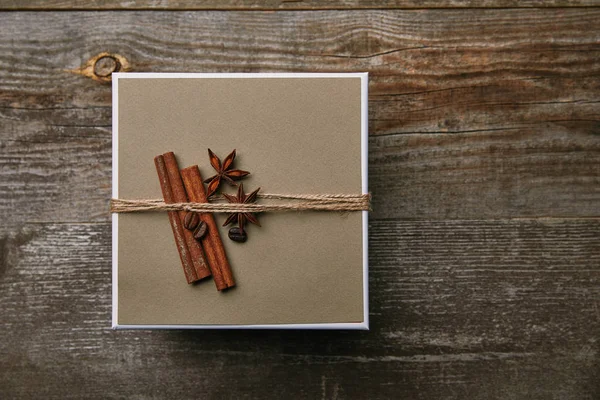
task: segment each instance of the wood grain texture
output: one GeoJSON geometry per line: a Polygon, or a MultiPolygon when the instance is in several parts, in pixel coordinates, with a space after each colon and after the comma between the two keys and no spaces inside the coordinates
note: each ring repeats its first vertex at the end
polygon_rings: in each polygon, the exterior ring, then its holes
{"type": "Polygon", "coordinates": [[[372,134],[468,132],[580,121],[594,123],[599,120],[598,110],[600,34],[592,28],[600,17],[600,9],[581,10],[514,10],[338,11],[263,13],[236,12],[168,13],[125,12],[71,13],[26,13],[26,24],[21,13],[6,13],[0,16],[0,42],[5,50],[0,55],[0,106],[25,108],[52,104],[57,114],[74,107],[109,106],[111,96],[108,88],[64,71],[78,68],[94,55],[109,50],[127,58],[135,71],[256,72],[289,71],[370,71],[370,122],[372,134]],[[94,33],[88,33],[88,26],[95,25],[94,33]],[[38,55],[42,48],[48,56],[38,55]]]}
{"type": "Polygon", "coordinates": [[[95,54],[110,48],[126,56],[136,71],[370,71],[371,184],[377,218],[496,218],[542,216],[597,216],[599,191],[600,93],[599,30],[590,29],[600,16],[600,9],[585,10],[520,10],[320,12],[272,13],[217,12],[195,13],[14,13],[1,15],[0,44],[0,116],[3,126],[0,186],[0,209],[17,208],[8,224],[22,219],[48,221],[106,221],[110,188],[110,87],[68,72],[95,54]],[[70,210],[54,207],[59,201],[73,206],[70,210]],[[14,207],[24,198],[29,198],[29,207],[14,207]],[[98,27],[91,34],[87,31],[91,23],[98,27]],[[41,190],[46,196],[35,196],[41,190]]]}
{"type": "Polygon", "coordinates": [[[102,0],[89,1],[81,0],[0,0],[0,10],[156,10],[253,10],[257,11],[266,10],[337,10],[344,9],[353,10],[376,9],[412,9],[435,8],[512,8],[579,7],[596,6],[600,5],[597,0],[454,0],[437,1],[433,0],[387,0],[383,1],[367,0],[339,0],[335,1],[301,0],[207,0],[200,1],[186,0],[136,0],[132,1],[102,0]]]}
{"type": "MultiPolygon", "coordinates": [[[[600,397],[600,198],[600,8],[539,9],[395,10],[391,8],[428,7],[432,2],[397,1],[389,2],[204,2],[193,7],[263,9],[330,7],[340,10],[267,12],[234,11],[172,12],[0,12],[0,333],[0,398],[365,398],[458,399],[596,399],[600,397]],[[370,71],[369,126],[369,173],[374,207],[369,228],[371,332],[115,332],[110,330],[111,229],[108,211],[111,170],[111,87],[71,72],[104,51],[124,55],[135,71],[171,72],[370,71]],[[341,10],[345,8],[390,8],[385,10],[341,10]]],[[[113,3],[65,1],[19,3],[0,0],[0,8],[186,8],[187,1],[113,3]]],[[[517,7],[595,4],[590,1],[456,1],[437,3],[439,7],[517,7]]]]}
{"type": "Polygon", "coordinates": [[[4,339],[0,342],[0,387],[5,398],[263,398],[362,398],[396,398],[399,393],[415,399],[448,398],[452,399],[529,398],[595,399],[600,393],[597,385],[600,317],[600,220],[441,221],[374,220],[370,226],[371,332],[127,332],[110,330],[110,224],[27,224],[2,240],[4,259],[0,284],[1,327],[4,339]]]}
{"type": "Polygon", "coordinates": [[[542,127],[455,134],[374,136],[370,141],[369,173],[371,190],[373,195],[373,216],[377,218],[432,219],[491,218],[506,218],[540,216],[571,217],[600,216],[600,123],[579,123],[563,127],[549,125],[542,127]]]}

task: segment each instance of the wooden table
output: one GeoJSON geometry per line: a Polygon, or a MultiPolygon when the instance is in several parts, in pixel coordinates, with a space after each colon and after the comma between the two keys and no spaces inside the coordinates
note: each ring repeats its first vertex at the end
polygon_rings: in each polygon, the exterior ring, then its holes
{"type": "Polygon", "coordinates": [[[207,0],[197,4],[189,0],[159,2],[55,0],[23,2],[0,0],[0,335],[0,398],[117,398],[138,399],[237,398],[576,399],[600,399],[600,10],[599,1],[473,0],[305,1],[207,0]],[[374,204],[370,225],[371,332],[111,331],[111,227],[108,204],[111,193],[111,101],[110,72],[125,67],[135,71],[177,72],[369,71],[370,136],[369,171],[374,204]]]}

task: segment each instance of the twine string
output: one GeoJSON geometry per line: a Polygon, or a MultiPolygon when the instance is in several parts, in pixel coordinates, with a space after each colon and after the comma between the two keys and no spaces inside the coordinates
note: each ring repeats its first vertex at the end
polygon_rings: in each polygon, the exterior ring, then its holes
{"type": "Polygon", "coordinates": [[[370,194],[351,195],[345,194],[294,195],[288,194],[259,194],[258,198],[281,200],[294,200],[296,201],[277,204],[260,204],[250,203],[246,204],[232,203],[196,203],[192,202],[168,204],[159,199],[137,199],[133,200],[123,199],[111,199],[111,212],[116,213],[180,211],[223,213],[250,212],[254,213],[265,212],[308,211],[370,211],[370,194]]]}

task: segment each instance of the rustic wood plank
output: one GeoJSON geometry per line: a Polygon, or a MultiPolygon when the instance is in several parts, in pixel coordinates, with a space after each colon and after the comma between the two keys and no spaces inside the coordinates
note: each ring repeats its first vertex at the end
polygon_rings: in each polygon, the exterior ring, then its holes
{"type": "Polygon", "coordinates": [[[491,10],[445,11],[418,11],[247,13],[136,13],[14,13],[1,15],[0,50],[0,118],[2,122],[0,204],[9,225],[25,221],[106,221],[110,183],[110,87],[65,71],[79,66],[87,58],[108,48],[128,56],[138,71],[254,71],[299,70],[304,71],[371,70],[370,99],[370,172],[376,218],[498,218],[538,216],[598,216],[600,104],[597,99],[600,87],[597,20],[600,10],[491,10]],[[254,39],[242,34],[252,29],[254,39]],[[27,198],[28,207],[18,207],[27,198]],[[97,29],[88,31],[92,22],[97,29]]]}
{"type": "Polygon", "coordinates": [[[95,127],[62,126],[45,122],[42,115],[41,119],[26,123],[11,121],[2,125],[3,132],[0,141],[0,193],[0,211],[2,215],[3,223],[6,227],[19,225],[26,221],[55,221],[59,222],[78,221],[109,221],[109,201],[111,193],[111,163],[112,155],[110,127],[99,126],[95,127]]]}
{"type": "Polygon", "coordinates": [[[370,189],[373,194],[373,215],[377,218],[388,217],[424,219],[500,218],[543,216],[600,216],[600,123],[573,122],[565,126],[549,125],[533,129],[526,128],[443,135],[402,135],[376,136],[370,139],[369,165],[370,189]]]}
{"type": "Polygon", "coordinates": [[[127,332],[110,330],[110,224],[27,224],[1,237],[0,302],[3,339],[0,343],[0,387],[5,398],[89,398],[197,398],[245,397],[360,398],[367,392],[370,398],[395,398],[399,392],[409,398],[481,399],[532,398],[592,399],[597,396],[600,313],[600,220],[401,221],[403,220],[371,220],[370,239],[371,332],[127,332]]]}
{"type": "Polygon", "coordinates": [[[442,1],[428,0],[387,0],[383,1],[367,0],[341,0],[324,2],[316,0],[224,0],[196,1],[190,0],[146,1],[136,1],[96,0],[92,2],[83,0],[29,0],[25,2],[16,0],[0,0],[0,10],[134,10],[252,10],[256,11],[271,10],[331,10],[350,9],[354,10],[377,9],[476,8],[516,8],[575,7],[600,6],[598,0],[551,0],[547,1],[531,0],[446,0],[442,1]]]}
{"type": "Polygon", "coordinates": [[[599,29],[600,9],[479,10],[375,11],[355,12],[345,11],[266,13],[226,12],[187,13],[183,12],[7,13],[0,15],[0,93],[0,107],[16,108],[25,118],[29,108],[52,107],[58,113],[68,109],[110,105],[110,90],[102,84],[65,71],[79,68],[88,59],[104,51],[116,52],[127,58],[134,70],[174,72],[365,71],[370,71],[371,134],[460,132],[525,127],[576,120],[593,122],[599,120],[600,66],[598,54],[600,50],[599,29]]]}

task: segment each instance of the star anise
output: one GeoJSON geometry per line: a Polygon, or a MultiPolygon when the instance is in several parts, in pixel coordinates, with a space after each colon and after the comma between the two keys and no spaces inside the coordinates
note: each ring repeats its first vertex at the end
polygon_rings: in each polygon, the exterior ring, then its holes
{"type": "Polygon", "coordinates": [[[250,174],[250,172],[237,169],[232,169],[233,163],[236,156],[236,151],[235,149],[221,162],[219,158],[209,149],[208,150],[211,165],[216,170],[217,174],[205,180],[204,183],[208,183],[207,192],[207,196],[210,196],[216,192],[219,187],[222,180],[224,180],[234,186],[238,185],[234,181],[242,178],[250,174]]]}
{"type": "MultiPolygon", "coordinates": [[[[239,228],[242,233],[244,230],[244,226],[246,223],[248,221],[258,226],[261,226],[255,215],[253,213],[245,212],[238,212],[230,215],[226,220],[223,225],[224,226],[228,225],[232,223],[237,222],[239,228]]],[[[243,184],[240,184],[237,192],[237,196],[235,196],[223,193],[223,196],[227,199],[229,203],[246,204],[252,203],[256,200],[258,191],[261,189],[259,188],[247,195],[244,193],[243,184]]]]}

